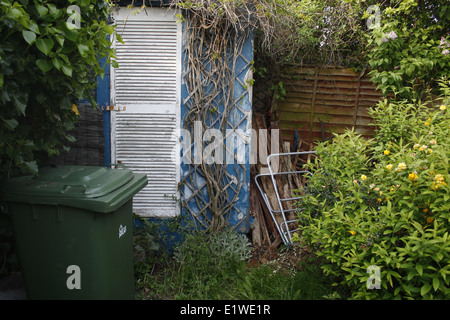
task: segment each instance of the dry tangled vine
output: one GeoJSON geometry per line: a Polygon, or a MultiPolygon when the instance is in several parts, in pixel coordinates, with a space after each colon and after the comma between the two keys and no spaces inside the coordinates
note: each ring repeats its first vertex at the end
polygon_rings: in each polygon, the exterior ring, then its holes
{"type": "MultiPolygon", "coordinates": [[[[220,132],[220,137],[226,138],[228,129],[234,129],[230,119],[230,113],[244,98],[245,94],[235,98],[235,88],[238,60],[252,29],[254,11],[249,1],[240,3],[228,1],[223,2],[207,0],[193,2],[175,1],[171,4],[184,9],[183,18],[187,20],[184,48],[185,58],[184,64],[185,72],[184,79],[188,93],[188,97],[184,102],[187,111],[182,121],[185,129],[193,132],[200,122],[202,129],[214,129],[220,132]]],[[[211,141],[203,141],[203,145],[200,149],[215,145],[215,152],[220,152],[222,161],[215,161],[211,163],[207,161],[192,161],[185,176],[184,186],[189,188],[189,194],[183,193],[182,203],[184,207],[196,220],[207,228],[216,231],[224,228],[237,200],[242,187],[249,183],[245,180],[247,168],[245,164],[233,160],[234,172],[230,172],[223,157],[227,152],[225,143],[216,137],[211,141]],[[201,192],[202,185],[199,185],[198,176],[202,177],[206,186],[207,196],[201,192]],[[197,212],[187,203],[193,200],[196,202],[197,212]],[[228,188],[232,188],[232,192],[228,192],[228,188]]]]}

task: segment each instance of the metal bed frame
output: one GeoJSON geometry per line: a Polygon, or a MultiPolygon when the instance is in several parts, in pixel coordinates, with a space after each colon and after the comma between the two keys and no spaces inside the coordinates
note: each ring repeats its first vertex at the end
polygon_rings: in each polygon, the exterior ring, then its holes
{"type": "Polygon", "coordinates": [[[286,213],[296,211],[296,209],[283,209],[282,203],[295,200],[297,201],[301,200],[301,197],[293,197],[289,198],[281,199],[279,194],[275,177],[277,175],[300,174],[311,174],[311,172],[304,170],[284,172],[278,172],[274,173],[272,169],[270,161],[272,157],[289,156],[294,155],[315,154],[317,151],[304,151],[302,152],[294,152],[282,153],[270,154],[267,158],[267,164],[269,173],[262,173],[255,176],[255,182],[261,194],[266,206],[267,207],[284,244],[288,245],[292,243],[292,233],[300,229],[298,228],[289,231],[289,223],[295,222],[298,220],[287,220],[286,213]],[[265,176],[270,176],[280,210],[274,210],[271,205],[268,199],[267,195],[262,189],[258,182],[258,178],[265,176]],[[280,214],[283,220],[280,225],[275,217],[276,214],[280,214]]]}

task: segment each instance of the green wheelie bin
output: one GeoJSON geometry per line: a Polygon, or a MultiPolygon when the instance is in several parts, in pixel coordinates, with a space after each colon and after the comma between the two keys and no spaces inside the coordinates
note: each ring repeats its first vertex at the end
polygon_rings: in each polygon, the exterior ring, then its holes
{"type": "Polygon", "coordinates": [[[19,262],[29,299],[78,299],[82,300],[103,299],[134,299],[133,226],[132,204],[134,195],[140,191],[147,183],[147,176],[124,168],[116,169],[104,167],[84,166],[58,166],[41,168],[38,175],[13,178],[2,183],[0,187],[0,198],[11,217],[19,262]]]}

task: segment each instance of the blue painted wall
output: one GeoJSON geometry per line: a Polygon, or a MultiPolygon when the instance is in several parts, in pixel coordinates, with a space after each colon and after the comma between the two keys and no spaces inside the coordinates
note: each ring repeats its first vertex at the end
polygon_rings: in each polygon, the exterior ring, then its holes
{"type": "MultiPolygon", "coordinates": [[[[228,120],[229,124],[229,129],[239,129],[248,136],[248,143],[243,143],[242,139],[236,138],[233,152],[238,152],[238,148],[244,148],[244,157],[243,166],[235,165],[237,160],[232,164],[226,164],[227,173],[237,178],[238,183],[243,184],[239,192],[238,199],[230,213],[226,218],[230,225],[234,227],[238,232],[247,234],[253,221],[250,212],[250,167],[251,133],[248,127],[251,123],[252,103],[248,88],[249,84],[246,81],[246,76],[250,70],[253,59],[253,33],[245,40],[242,52],[236,62],[236,79],[234,85],[234,95],[235,103],[228,120]]],[[[204,180],[201,174],[194,173],[189,171],[189,164],[181,163],[181,183],[189,175],[195,175],[195,177],[189,177],[193,180],[200,186],[204,184],[204,180]]],[[[189,109],[188,103],[182,104],[188,96],[186,85],[182,79],[181,98],[181,127],[184,127],[184,119],[189,109]]],[[[197,190],[191,190],[187,184],[182,184],[183,191],[182,202],[189,198],[191,194],[197,190]]],[[[199,209],[194,197],[188,201],[189,208],[195,212],[199,212],[201,208],[199,209]]],[[[208,194],[205,186],[200,191],[202,197],[207,204],[209,201],[208,194]]],[[[229,199],[233,199],[237,185],[233,185],[234,188],[228,188],[227,191],[229,199]]],[[[224,105],[216,105],[218,111],[217,116],[224,110],[224,105]]],[[[183,207],[181,215],[190,215],[190,213],[183,207]]],[[[195,133],[191,132],[191,141],[193,141],[195,133]]],[[[191,153],[195,153],[195,148],[191,148],[191,153]]],[[[183,72],[187,67],[183,66],[183,72]]],[[[224,162],[226,159],[226,155],[224,155],[224,162]]],[[[184,55],[182,60],[185,61],[184,55]]]]}

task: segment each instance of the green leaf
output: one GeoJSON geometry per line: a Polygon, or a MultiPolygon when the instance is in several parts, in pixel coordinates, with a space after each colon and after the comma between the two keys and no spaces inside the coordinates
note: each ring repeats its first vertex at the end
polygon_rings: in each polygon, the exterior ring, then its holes
{"type": "Polygon", "coordinates": [[[38,59],[36,62],[36,64],[42,72],[46,73],[47,72],[51,70],[53,66],[52,62],[49,60],[42,59],[38,59]]]}
{"type": "Polygon", "coordinates": [[[79,45],[77,46],[80,53],[82,57],[86,57],[88,52],[89,52],[89,47],[87,45],[83,44],[79,43],[81,44],[77,44],[79,45]]]}
{"type": "Polygon", "coordinates": [[[432,287],[431,286],[430,284],[425,284],[421,287],[420,294],[423,296],[430,291],[432,287]]]}
{"type": "Polygon", "coordinates": [[[66,75],[71,77],[72,76],[72,72],[73,70],[72,66],[68,65],[63,65],[62,68],[63,73],[66,74],[66,75]]]}
{"type": "Polygon", "coordinates": [[[25,112],[27,105],[26,99],[23,95],[18,98],[15,96],[13,97],[14,101],[14,104],[17,110],[23,115],[25,115],[25,112]],[[25,101],[21,101],[24,99],[19,99],[24,97],[25,101]]]}
{"type": "Polygon", "coordinates": [[[15,119],[10,119],[8,120],[3,120],[3,121],[5,124],[6,128],[10,130],[14,130],[18,125],[19,124],[17,120],[15,119]]]}
{"type": "Polygon", "coordinates": [[[60,45],[62,47],[64,44],[65,39],[64,36],[63,36],[59,34],[55,34],[54,36],[56,40],[60,45]]]}
{"type": "Polygon", "coordinates": [[[3,87],[4,79],[4,75],[2,74],[0,74],[0,88],[3,87]]]}
{"type": "Polygon", "coordinates": [[[419,264],[416,265],[416,270],[417,270],[420,276],[422,276],[423,272],[423,266],[419,264]]]}
{"type": "Polygon", "coordinates": [[[31,20],[30,20],[28,25],[28,29],[32,31],[37,34],[40,34],[39,28],[36,22],[35,22],[31,20]]]}
{"type": "Polygon", "coordinates": [[[439,287],[440,283],[439,279],[436,277],[434,277],[433,280],[433,287],[434,291],[437,291],[439,287]]]}
{"type": "Polygon", "coordinates": [[[38,49],[46,55],[48,55],[53,47],[54,43],[55,42],[51,39],[37,39],[36,41],[36,45],[38,49]]]}
{"type": "Polygon", "coordinates": [[[55,58],[52,59],[53,65],[54,66],[59,70],[60,70],[63,64],[59,59],[55,58]]]}
{"type": "Polygon", "coordinates": [[[40,15],[42,16],[48,13],[48,8],[35,2],[36,4],[36,9],[39,14],[40,15]]]}
{"type": "Polygon", "coordinates": [[[24,30],[22,31],[22,35],[26,42],[31,45],[36,39],[36,33],[32,31],[24,30]]]}

